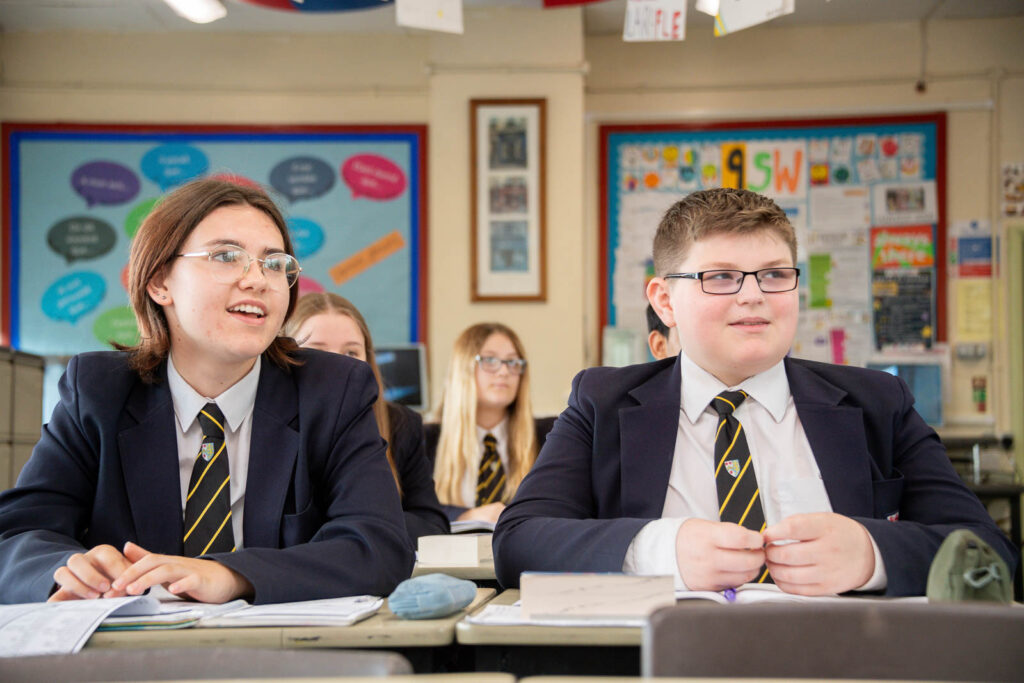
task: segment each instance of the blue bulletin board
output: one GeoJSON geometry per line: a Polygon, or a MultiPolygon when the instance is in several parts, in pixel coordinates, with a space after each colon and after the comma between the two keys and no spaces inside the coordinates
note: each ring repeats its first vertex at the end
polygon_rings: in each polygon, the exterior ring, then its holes
{"type": "Polygon", "coordinates": [[[857,118],[606,125],[600,126],[601,219],[600,309],[602,326],[645,333],[646,283],[654,276],[651,245],[660,218],[669,206],[690,192],[717,187],[739,187],[769,195],[785,210],[797,232],[799,249],[801,320],[794,348],[795,355],[828,362],[865,365],[874,354],[890,350],[923,350],[945,340],[946,288],[945,249],[945,113],[857,118]]]}
{"type": "Polygon", "coordinates": [[[3,124],[3,268],[4,286],[3,335],[6,344],[31,353],[60,356],[106,348],[110,340],[131,344],[138,334],[125,291],[130,240],[159,197],[188,180],[212,174],[265,188],[284,213],[303,272],[299,282],[300,293],[330,290],[348,298],[363,312],[378,344],[425,341],[426,126],[290,127],[139,126],[54,124],[3,124]]]}

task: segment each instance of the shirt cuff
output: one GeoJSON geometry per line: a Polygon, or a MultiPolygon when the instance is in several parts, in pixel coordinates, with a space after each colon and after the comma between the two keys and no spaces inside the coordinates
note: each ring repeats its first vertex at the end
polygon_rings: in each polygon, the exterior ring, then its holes
{"type": "Polygon", "coordinates": [[[884,590],[887,586],[887,573],[878,545],[868,531],[869,538],[871,542],[874,555],[874,570],[872,575],[866,583],[858,588],[854,589],[856,591],[879,591],[884,590]]]}
{"type": "Polygon", "coordinates": [[[689,518],[664,518],[648,522],[636,535],[628,547],[624,559],[622,571],[627,574],[644,575],[673,575],[676,590],[688,590],[679,572],[676,550],[676,540],[680,526],[689,518]]]}

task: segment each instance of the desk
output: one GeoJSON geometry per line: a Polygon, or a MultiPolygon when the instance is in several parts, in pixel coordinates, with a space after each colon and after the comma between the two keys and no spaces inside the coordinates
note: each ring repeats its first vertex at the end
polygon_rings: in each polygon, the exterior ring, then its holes
{"type": "MultiPolygon", "coordinates": [[[[1007,500],[1010,505],[1010,538],[1016,548],[1020,550],[1024,541],[1022,532],[1021,509],[1021,497],[1024,493],[1024,485],[1012,484],[977,484],[967,483],[968,487],[984,504],[994,500],[1007,500]]],[[[1024,575],[1022,568],[1024,561],[1018,562],[1014,582],[1014,598],[1018,601],[1024,599],[1024,575]]]]}
{"type": "MultiPolygon", "coordinates": [[[[637,676],[640,671],[640,649],[643,633],[641,628],[632,627],[484,626],[461,621],[456,625],[456,637],[458,644],[475,646],[476,669],[480,671],[504,671],[521,676],[547,674],[610,675],[637,676]]],[[[519,599],[519,590],[507,590],[494,598],[493,604],[510,605],[519,599]]]]}
{"type": "Polygon", "coordinates": [[[494,589],[479,588],[475,599],[467,608],[449,617],[427,620],[403,620],[396,617],[385,604],[378,613],[354,625],[339,627],[261,627],[239,628],[193,628],[174,630],[125,631],[95,633],[86,644],[88,648],[240,647],[280,648],[285,649],[310,648],[384,648],[399,652],[408,658],[417,672],[445,668],[439,658],[450,654],[437,650],[453,645],[455,625],[463,616],[479,608],[496,595],[494,589]]]}

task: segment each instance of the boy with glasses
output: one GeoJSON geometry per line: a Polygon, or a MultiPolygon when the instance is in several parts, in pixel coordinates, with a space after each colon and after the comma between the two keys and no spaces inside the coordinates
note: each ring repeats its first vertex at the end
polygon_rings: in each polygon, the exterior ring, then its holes
{"type": "Polygon", "coordinates": [[[560,416],[535,465],[497,525],[494,541],[496,571],[503,586],[517,586],[521,571],[600,571],[675,575],[677,588],[720,591],[749,582],[774,581],[783,591],[809,595],[878,590],[890,595],[923,595],[931,559],[944,538],[954,529],[967,527],[992,544],[1012,567],[1018,554],[952,468],[940,440],[913,409],[913,398],[902,381],[884,373],[786,358],[797,329],[798,305],[795,233],[783,211],[770,199],[745,190],[719,189],[694,193],[673,205],[661,221],[654,242],[655,277],[646,290],[652,306],[667,326],[678,329],[679,357],[625,368],[593,368],[576,376],[567,410],[560,416]]]}

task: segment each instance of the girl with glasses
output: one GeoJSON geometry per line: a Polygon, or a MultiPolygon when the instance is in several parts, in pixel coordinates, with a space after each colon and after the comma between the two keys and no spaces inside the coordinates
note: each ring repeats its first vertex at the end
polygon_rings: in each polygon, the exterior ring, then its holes
{"type": "Polygon", "coordinates": [[[385,400],[383,383],[376,360],[372,338],[364,317],[350,301],[334,293],[311,293],[301,297],[284,331],[302,346],[350,356],[367,363],[372,371],[379,392],[373,408],[378,429],[388,444],[386,454],[395,484],[400,494],[408,533],[413,541],[423,535],[448,534],[449,526],[434,491],[431,469],[425,454],[422,417],[412,409],[385,400]]]}
{"type": "Polygon", "coordinates": [[[428,456],[434,456],[434,477],[438,496],[450,520],[495,522],[535,460],[540,447],[554,420],[550,418],[535,422],[530,401],[528,366],[523,345],[513,330],[499,323],[482,323],[466,328],[456,340],[439,411],[440,424],[425,425],[428,456]]]}
{"type": "Polygon", "coordinates": [[[262,191],[208,178],[184,185],[158,203],[134,237],[129,264],[129,296],[141,334],[139,344],[113,352],[84,353],[72,359],[60,384],[61,399],[14,488],[0,495],[0,602],[9,603],[137,595],[158,583],[178,595],[205,602],[222,602],[241,597],[261,604],[363,594],[385,595],[412,572],[413,555],[372,409],[378,385],[368,365],[345,357],[302,350],[279,332],[296,305],[298,267],[282,214],[262,191]]]}

